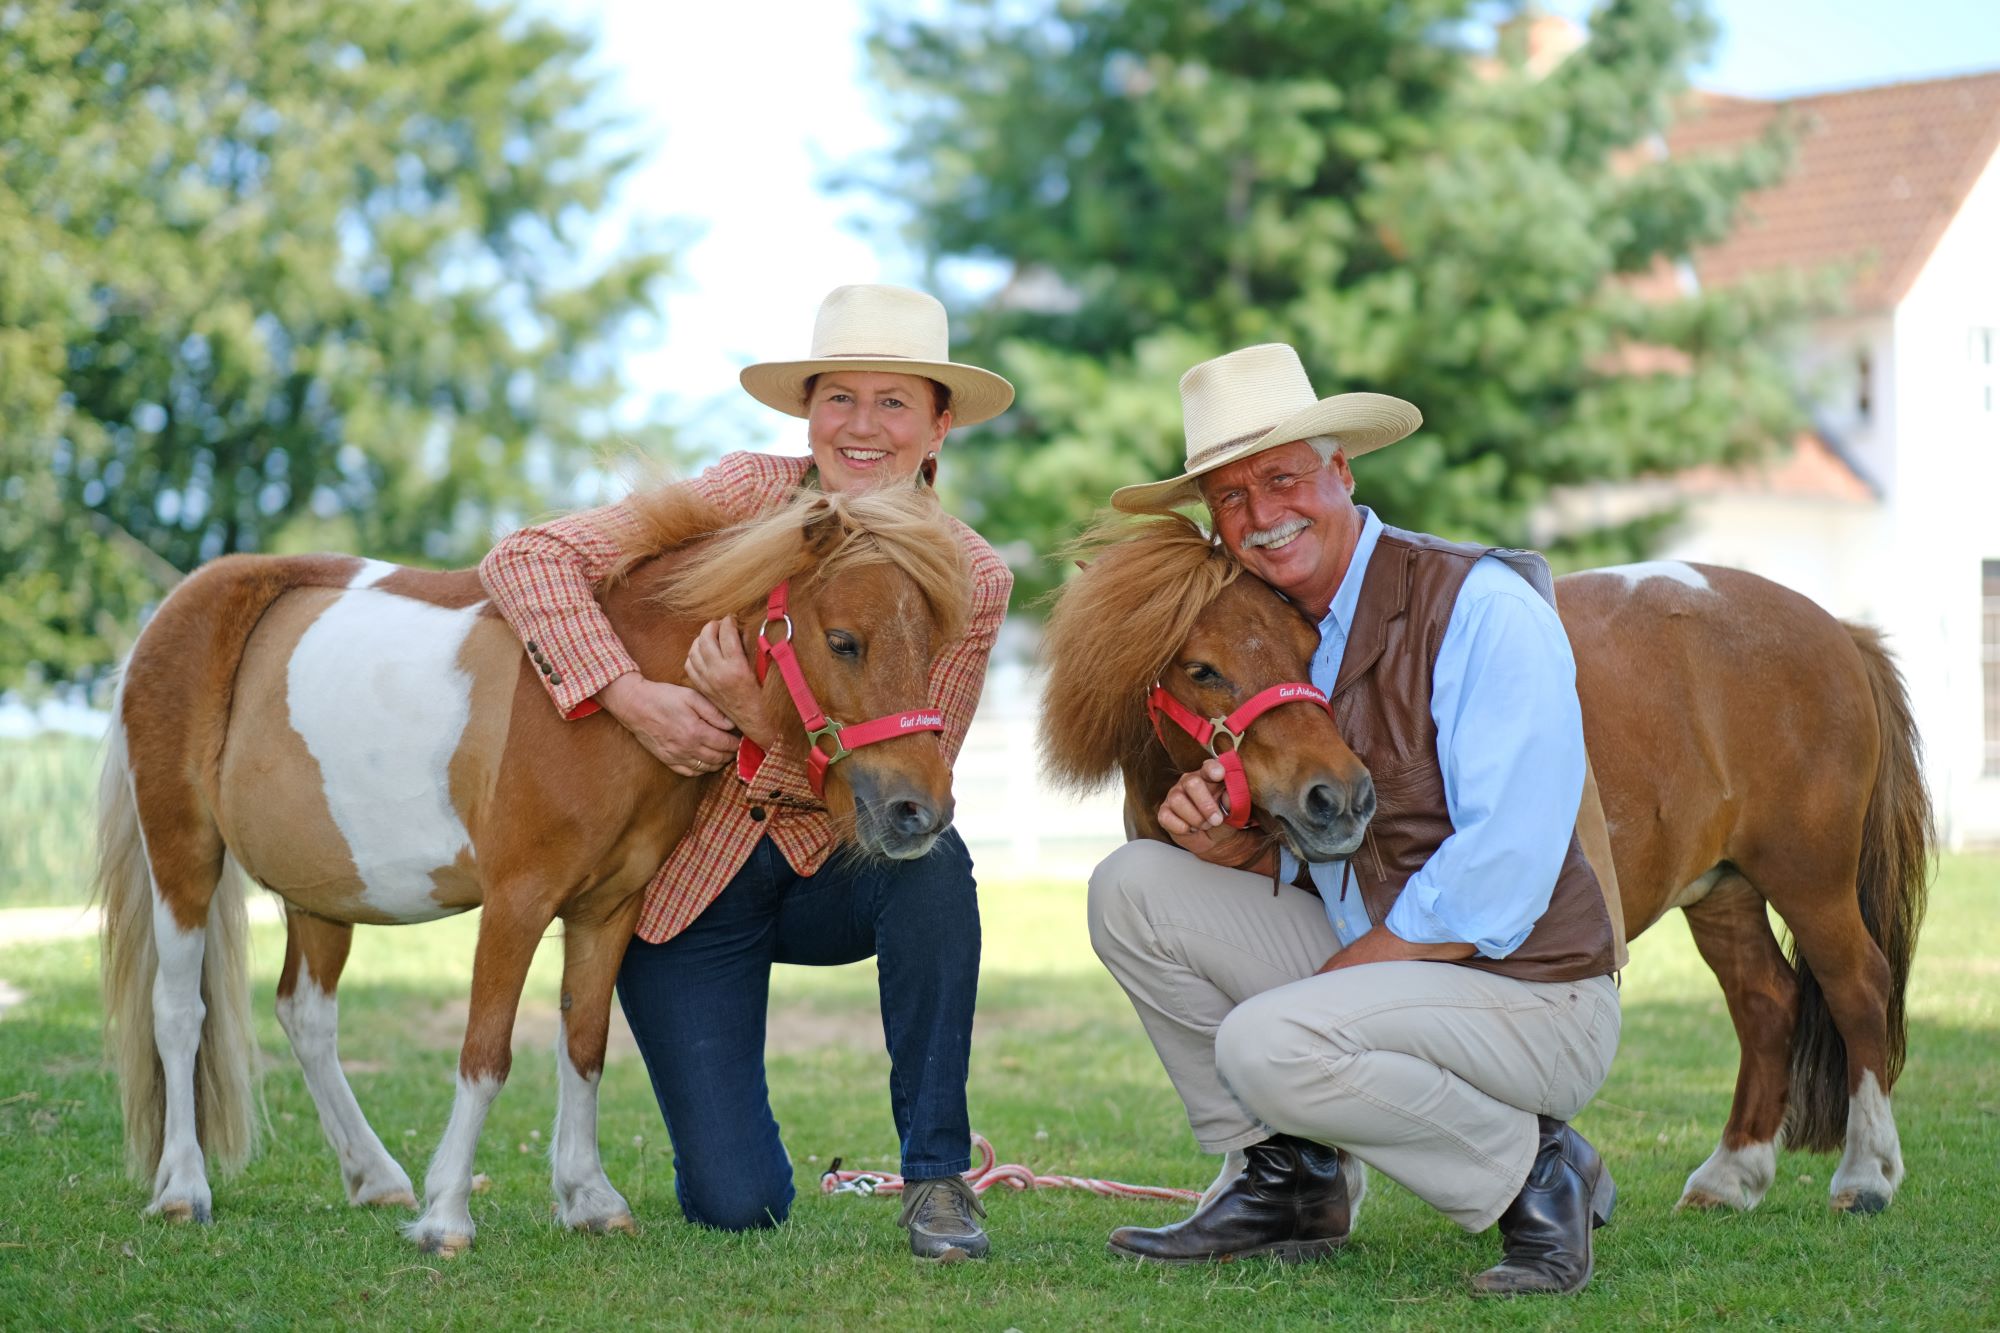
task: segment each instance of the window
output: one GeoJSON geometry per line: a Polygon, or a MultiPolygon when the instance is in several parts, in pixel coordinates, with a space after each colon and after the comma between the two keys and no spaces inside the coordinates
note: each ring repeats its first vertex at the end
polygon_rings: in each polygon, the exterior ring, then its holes
{"type": "Polygon", "coordinates": [[[1984,561],[1983,566],[1982,607],[1982,655],[1984,702],[1984,775],[2000,777],[2000,561],[1984,561]]]}
{"type": "Polygon", "coordinates": [[[1975,327],[1970,330],[1969,345],[1969,356],[1974,372],[1974,403],[1978,410],[1990,416],[2000,416],[2000,328],[1975,327]]]}

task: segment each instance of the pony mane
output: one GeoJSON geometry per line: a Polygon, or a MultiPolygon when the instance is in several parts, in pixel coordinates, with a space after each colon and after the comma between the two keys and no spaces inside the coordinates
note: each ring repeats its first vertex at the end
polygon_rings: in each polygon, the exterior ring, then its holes
{"type": "Polygon", "coordinates": [[[970,570],[962,547],[934,494],[913,484],[884,486],[849,495],[798,489],[778,508],[732,526],[715,506],[680,487],[661,488],[631,502],[632,524],[616,535],[622,554],[614,579],[644,560],[696,541],[703,542],[661,585],[653,599],[668,613],[700,620],[735,618],[761,611],[771,589],[787,579],[804,581],[798,592],[851,570],[887,564],[910,576],[926,600],[943,642],[952,642],[964,634],[971,597],[970,570]]]}
{"type": "Polygon", "coordinates": [[[1046,671],[1039,739],[1046,773],[1060,786],[1082,794],[1100,786],[1153,740],[1143,701],[1210,603],[1242,573],[1239,565],[1194,522],[1176,513],[1138,519],[1104,518],[1061,554],[1086,565],[1054,593],[1041,644],[1046,671]]]}

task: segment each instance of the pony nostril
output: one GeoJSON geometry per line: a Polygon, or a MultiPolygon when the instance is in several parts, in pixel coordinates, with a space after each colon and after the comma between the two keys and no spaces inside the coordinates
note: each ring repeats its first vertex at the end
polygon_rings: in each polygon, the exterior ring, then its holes
{"type": "Polygon", "coordinates": [[[1303,803],[1308,816],[1315,823],[1324,824],[1332,821],[1341,811],[1341,804],[1331,786],[1321,783],[1313,786],[1306,792],[1303,803]]]}
{"type": "Polygon", "coordinates": [[[1354,796],[1350,804],[1350,811],[1357,820],[1365,822],[1371,819],[1376,810],[1377,801],[1372,776],[1365,774],[1355,786],[1354,796]]]}
{"type": "Polygon", "coordinates": [[[907,837],[916,837],[932,831],[934,815],[931,809],[923,803],[912,800],[896,802],[892,809],[891,822],[896,832],[907,837]]]}

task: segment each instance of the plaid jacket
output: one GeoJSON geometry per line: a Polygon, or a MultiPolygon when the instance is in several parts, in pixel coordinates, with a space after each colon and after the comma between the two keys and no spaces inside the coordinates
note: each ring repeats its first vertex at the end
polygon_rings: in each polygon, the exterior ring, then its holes
{"type": "MultiPolygon", "coordinates": [[[[499,611],[522,639],[538,645],[548,666],[542,680],[559,711],[572,720],[598,710],[593,696],[622,674],[638,669],[601,610],[594,592],[617,558],[615,535],[633,522],[623,506],[614,504],[515,532],[498,544],[480,565],[479,575],[499,611]]],[[[747,783],[731,775],[713,781],[692,828],[648,886],[637,930],[639,938],[660,943],[684,929],[728,884],[760,839],[768,835],[799,874],[817,873],[834,848],[834,830],[823,804],[811,794],[802,756],[780,744],[747,783]]],[[[971,564],[973,597],[967,632],[933,663],[929,703],[939,705],[946,721],[940,740],[948,764],[963,744],[983,683],[987,660],[1005,613],[1012,585],[1012,574],[987,544],[965,524],[951,519],[971,564]]],[[[731,454],[687,484],[734,519],[743,520],[782,503],[805,478],[811,459],[744,452],[731,454]]]]}

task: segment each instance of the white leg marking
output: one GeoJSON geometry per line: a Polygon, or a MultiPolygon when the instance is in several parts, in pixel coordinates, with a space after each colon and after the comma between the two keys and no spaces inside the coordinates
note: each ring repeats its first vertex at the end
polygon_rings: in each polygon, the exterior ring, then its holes
{"type": "Polygon", "coordinates": [[[349,1204],[416,1205],[408,1175],[386,1150],[359,1107],[338,1060],[338,1000],[319,987],[302,956],[294,993],[277,1001],[277,1018],[290,1040],[327,1137],[336,1151],[349,1204]]]}
{"type": "Polygon", "coordinates": [[[1850,1102],[1845,1150],[1830,1184],[1830,1205],[1841,1211],[1872,1213],[1888,1208],[1905,1173],[1890,1098],[1884,1094],[1873,1071],[1866,1071],[1850,1102]]]}
{"type": "Polygon", "coordinates": [[[556,1042],[559,1100],[550,1150],[557,1219],[562,1226],[588,1231],[633,1231],[629,1206],[604,1173],[596,1135],[600,1073],[587,1078],[574,1067],[569,1054],[565,1025],[559,1025],[556,1042]]]}
{"type": "Polygon", "coordinates": [[[1677,1208],[1710,1208],[1725,1207],[1746,1211],[1752,1209],[1761,1201],[1775,1178],[1775,1145],[1770,1142],[1752,1144],[1733,1150],[1721,1145],[1688,1179],[1677,1208]]]}
{"type": "Polygon", "coordinates": [[[1218,1175],[1204,1193],[1197,1205],[1196,1211],[1206,1207],[1233,1181],[1246,1170],[1247,1160],[1245,1153],[1239,1149],[1224,1154],[1218,1175]]]}
{"type": "Polygon", "coordinates": [[[350,580],[347,587],[351,589],[363,589],[371,587],[397,571],[400,567],[384,561],[364,558],[360,567],[350,580]]]}
{"type": "Polygon", "coordinates": [[[287,692],[290,721],[319,765],[329,810],[349,848],[369,905],[398,921],[430,920],[449,914],[433,897],[432,871],[451,866],[471,839],[450,797],[450,764],[469,718],[471,677],[458,666],[457,655],[478,617],[472,609],[451,610],[382,592],[356,591],[341,595],[303,634],[288,666],[287,692]]]}
{"type": "Polygon", "coordinates": [[[1696,590],[1709,591],[1711,586],[1703,574],[1686,563],[1677,561],[1649,561],[1582,571],[1584,573],[1617,576],[1624,580],[1629,590],[1650,579],[1667,579],[1696,590]]]}
{"type": "Polygon", "coordinates": [[[162,1151],[155,1177],[153,1198],[145,1213],[205,1223],[210,1220],[212,1199],[197,1131],[194,1077],[196,1055],[206,1011],[201,991],[205,930],[181,930],[154,885],[153,923],[158,962],[153,988],[155,1042],[162,1065],[165,1108],[162,1151]]]}
{"type": "Polygon", "coordinates": [[[1710,869],[1681,889],[1668,904],[1668,908],[1686,908],[1699,902],[1707,896],[1726,873],[1723,867],[1718,866],[1710,869]]]}
{"type": "Polygon", "coordinates": [[[456,1080],[456,1096],[448,1124],[427,1172],[425,1183],[426,1207],[422,1215],[404,1228],[406,1236],[427,1252],[453,1258],[470,1246],[476,1230],[468,1209],[475,1149],[488,1111],[503,1083],[489,1076],[468,1080],[461,1073],[456,1080]]]}

